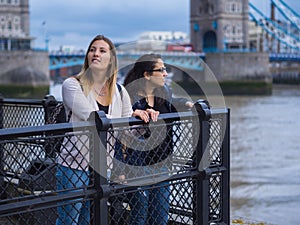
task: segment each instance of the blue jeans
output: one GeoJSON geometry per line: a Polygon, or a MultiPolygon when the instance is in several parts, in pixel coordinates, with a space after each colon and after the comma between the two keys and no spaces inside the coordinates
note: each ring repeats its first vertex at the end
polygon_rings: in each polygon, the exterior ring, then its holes
{"type": "Polygon", "coordinates": [[[167,182],[163,182],[158,188],[152,189],[147,189],[149,186],[144,187],[148,190],[143,190],[135,192],[136,193],[129,194],[130,202],[129,202],[131,210],[130,213],[130,225],[144,225],[149,224],[162,225],[166,225],[168,221],[169,203],[170,190],[167,182]]]}
{"type": "MultiPolygon", "coordinates": [[[[56,221],[56,225],[90,225],[90,203],[87,201],[77,201],[81,199],[67,201],[62,203],[70,202],[71,204],[64,205],[62,206],[58,206],[58,217],[56,221]]],[[[62,190],[76,188],[74,187],[78,188],[89,185],[89,172],[87,171],[77,170],[59,165],[58,164],[57,169],[56,176],[57,190],[62,190]]]]}

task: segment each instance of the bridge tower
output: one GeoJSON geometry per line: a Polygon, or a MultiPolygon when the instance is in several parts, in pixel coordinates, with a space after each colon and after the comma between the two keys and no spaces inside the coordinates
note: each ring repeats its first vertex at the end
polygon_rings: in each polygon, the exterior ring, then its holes
{"type": "Polygon", "coordinates": [[[30,23],[29,0],[0,0],[0,58],[0,84],[1,96],[13,98],[35,98],[39,97],[43,98],[49,91],[49,87],[50,83],[49,78],[49,58],[47,50],[34,50],[31,45],[34,38],[30,36],[30,23]]]}
{"type": "Polygon", "coordinates": [[[1,26],[0,31],[1,35],[0,40],[0,50],[26,50],[30,49],[32,37],[30,37],[29,10],[29,0],[21,0],[17,1],[0,1],[0,10],[1,26]]]}
{"type": "Polygon", "coordinates": [[[228,49],[249,49],[248,32],[248,23],[249,19],[248,8],[248,4],[249,0],[190,0],[190,33],[191,43],[193,44],[196,51],[206,52],[211,51],[222,51],[228,49]]]}

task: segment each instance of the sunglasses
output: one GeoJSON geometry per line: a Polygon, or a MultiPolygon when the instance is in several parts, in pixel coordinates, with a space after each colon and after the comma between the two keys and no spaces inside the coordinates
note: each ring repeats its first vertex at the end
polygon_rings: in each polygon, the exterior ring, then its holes
{"type": "Polygon", "coordinates": [[[148,72],[159,72],[164,73],[162,72],[167,72],[167,68],[166,67],[162,67],[158,69],[149,70],[148,72]]]}

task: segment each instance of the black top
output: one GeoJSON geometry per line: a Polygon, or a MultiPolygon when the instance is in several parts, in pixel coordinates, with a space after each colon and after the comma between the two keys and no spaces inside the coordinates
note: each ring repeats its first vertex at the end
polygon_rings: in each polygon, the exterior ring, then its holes
{"type": "MultiPolygon", "coordinates": [[[[148,131],[139,138],[146,140],[152,135],[163,137],[163,140],[159,140],[160,143],[156,143],[154,148],[146,149],[139,149],[140,145],[135,149],[127,149],[128,159],[127,163],[134,165],[149,165],[154,164],[166,159],[172,152],[173,147],[172,136],[173,136],[172,125],[168,123],[164,129],[160,129],[162,133],[157,132],[157,129],[154,133],[149,127],[148,129],[146,124],[144,128],[148,131]]],[[[160,112],[160,114],[181,111],[185,108],[185,103],[188,99],[180,98],[173,98],[171,90],[166,86],[162,87],[163,94],[159,95],[164,97],[154,97],[154,106],[152,107],[149,105],[145,97],[138,95],[131,96],[133,105],[133,110],[140,109],[140,110],[153,109],[160,112]]]]}
{"type": "Polygon", "coordinates": [[[97,105],[98,105],[100,111],[104,111],[107,115],[108,113],[109,106],[104,106],[97,101],[97,105]]]}

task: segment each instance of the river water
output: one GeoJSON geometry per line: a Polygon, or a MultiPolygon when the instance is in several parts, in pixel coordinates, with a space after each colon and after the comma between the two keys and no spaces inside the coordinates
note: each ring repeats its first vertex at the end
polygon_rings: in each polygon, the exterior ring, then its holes
{"type": "Polygon", "coordinates": [[[281,225],[295,225],[300,224],[300,112],[300,86],[274,86],[273,93],[271,96],[233,96],[225,98],[226,104],[231,110],[231,190],[231,213],[232,217],[238,217],[247,218],[251,220],[281,225]]]}
{"type": "MultiPolygon", "coordinates": [[[[295,225],[300,224],[300,115],[300,86],[278,86],[274,85],[273,94],[269,96],[230,96],[225,98],[226,106],[230,108],[231,114],[231,138],[230,142],[231,152],[231,186],[230,190],[231,198],[230,209],[232,218],[240,218],[244,221],[265,222],[266,224],[287,225],[295,225]]],[[[52,86],[49,92],[61,100],[61,91],[60,86],[52,86]]]]}

